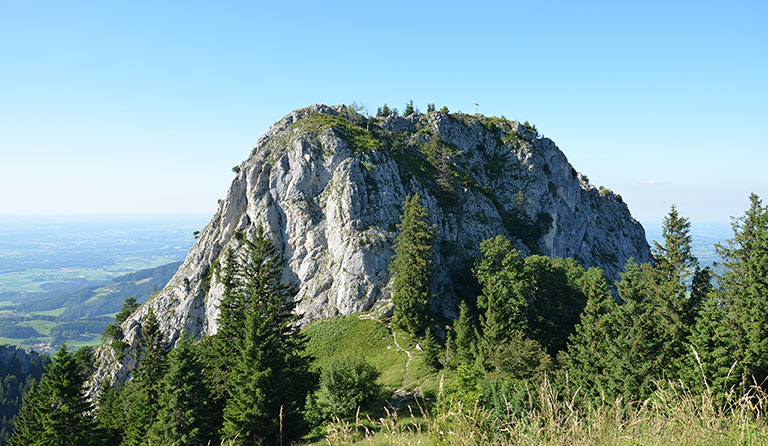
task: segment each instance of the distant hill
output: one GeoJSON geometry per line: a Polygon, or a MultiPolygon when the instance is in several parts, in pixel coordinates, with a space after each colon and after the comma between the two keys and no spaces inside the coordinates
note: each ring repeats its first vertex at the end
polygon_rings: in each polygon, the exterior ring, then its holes
{"type": "Polygon", "coordinates": [[[147,300],[155,291],[163,288],[180,266],[181,262],[176,262],[161,266],[142,270],[115,278],[106,285],[86,288],[64,295],[21,304],[14,308],[18,312],[24,312],[28,313],[63,309],[62,313],[58,316],[59,320],[74,320],[84,318],[97,318],[101,316],[111,316],[120,310],[124,301],[128,297],[133,296],[141,303],[147,300]]]}

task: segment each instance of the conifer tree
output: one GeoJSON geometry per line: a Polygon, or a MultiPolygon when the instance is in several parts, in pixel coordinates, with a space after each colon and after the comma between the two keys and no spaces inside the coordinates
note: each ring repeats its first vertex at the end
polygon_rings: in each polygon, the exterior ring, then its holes
{"type": "Polygon", "coordinates": [[[663,351],[663,334],[658,325],[656,310],[646,297],[628,294],[639,291],[631,285],[622,283],[633,280],[635,271],[628,269],[619,283],[620,297],[626,302],[616,307],[606,318],[611,332],[605,359],[606,367],[605,376],[606,380],[604,388],[607,394],[612,398],[624,395],[634,400],[641,400],[647,397],[656,389],[655,382],[661,378],[665,365],[664,361],[669,358],[663,351]]]}
{"type": "Polygon", "coordinates": [[[421,346],[424,353],[424,362],[431,371],[437,371],[442,367],[441,361],[442,349],[436,338],[433,334],[431,328],[427,328],[425,331],[425,336],[421,342],[421,346]]]}
{"type": "Polygon", "coordinates": [[[459,309],[459,318],[453,323],[453,331],[451,359],[451,365],[455,368],[461,365],[472,366],[475,360],[476,340],[476,331],[472,319],[470,315],[469,308],[465,301],[462,301],[459,309]]]}
{"type": "Polygon", "coordinates": [[[126,413],[124,412],[122,402],[119,394],[109,387],[105,387],[101,392],[99,398],[98,408],[96,412],[96,421],[101,432],[102,439],[102,443],[106,445],[120,445],[124,436],[126,420],[126,413]]]}
{"type": "Polygon", "coordinates": [[[393,325],[406,331],[412,335],[420,337],[429,323],[429,316],[428,300],[430,293],[430,270],[432,262],[433,249],[431,244],[434,238],[434,229],[428,224],[428,215],[420,200],[419,195],[415,194],[407,197],[404,203],[402,220],[398,226],[399,232],[395,239],[394,254],[390,267],[392,278],[392,301],[394,308],[394,312],[392,320],[393,325]]]}
{"type": "Polygon", "coordinates": [[[131,296],[126,298],[122,307],[120,311],[116,314],[115,319],[115,324],[120,324],[126,320],[138,307],[138,300],[131,296]]]}
{"type": "Polygon", "coordinates": [[[212,415],[208,406],[210,395],[205,384],[202,367],[193,346],[186,333],[182,333],[180,340],[170,355],[170,367],[162,382],[162,389],[158,403],[159,411],[156,419],[149,431],[150,444],[156,445],[189,446],[206,446],[212,441],[214,428],[211,422],[212,415]]]}
{"type": "Polygon", "coordinates": [[[168,370],[167,351],[167,343],[163,334],[160,330],[159,323],[151,306],[142,324],[141,335],[139,339],[139,359],[134,378],[122,391],[124,403],[127,408],[127,417],[124,425],[125,433],[122,443],[123,446],[139,446],[145,444],[145,438],[148,430],[155,420],[159,409],[159,397],[163,378],[168,370]]]}
{"type": "Polygon", "coordinates": [[[681,360],[688,354],[687,339],[695,323],[698,307],[697,303],[689,299],[687,283],[692,278],[698,263],[691,251],[690,223],[688,219],[680,216],[674,204],[663,223],[663,245],[655,242],[652,250],[654,263],[652,268],[647,269],[649,293],[656,308],[656,319],[664,344],[662,348],[665,356],[660,360],[666,365],[662,378],[667,379],[677,379],[680,372],[681,360]]]}
{"type": "Polygon", "coordinates": [[[572,259],[554,259],[539,255],[533,255],[525,258],[523,273],[525,280],[522,288],[526,300],[528,313],[526,317],[528,325],[526,333],[528,337],[537,341],[554,357],[558,351],[565,350],[569,337],[574,331],[587,299],[581,289],[582,277],[585,273],[585,269],[572,259]]]}
{"type": "Polygon", "coordinates": [[[761,385],[768,388],[768,310],[768,232],[768,208],[764,206],[757,195],[750,195],[750,206],[744,215],[733,221],[734,237],[723,244],[717,245],[718,254],[724,259],[725,272],[720,278],[721,295],[728,314],[724,319],[727,323],[725,329],[733,333],[733,358],[738,361],[738,367],[750,379],[754,378],[761,385]]]}
{"type": "Polygon", "coordinates": [[[673,205],[668,214],[664,219],[662,236],[664,240],[663,245],[654,241],[653,250],[655,268],[662,273],[664,279],[668,282],[680,285],[693,274],[694,269],[698,266],[697,260],[693,255],[691,249],[690,221],[679,214],[677,208],[673,205]]]}
{"type": "Polygon", "coordinates": [[[39,391],[36,382],[28,391],[23,398],[21,407],[15,421],[14,428],[10,438],[8,441],[8,446],[30,446],[35,445],[42,428],[37,412],[43,408],[38,406],[42,403],[43,396],[39,395],[39,391]]]}
{"type": "Polygon", "coordinates": [[[298,333],[297,316],[293,314],[295,289],[281,281],[281,259],[271,240],[267,239],[260,227],[253,239],[244,239],[240,259],[225,268],[237,268],[228,273],[233,279],[227,294],[229,305],[242,305],[241,310],[246,317],[242,327],[224,325],[225,330],[222,334],[243,332],[242,340],[234,344],[239,346],[233,369],[227,379],[228,398],[224,407],[222,432],[226,441],[244,445],[278,444],[281,440],[287,443],[298,435],[302,428],[301,413],[308,393],[315,381],[309,371],[309,359],[304,352],[304,338],[298,333]]]}
{"type": "Polygon", "coordinates": [[[725,394],[740,382],[742,378],[742,367],[737,367],[739,363],[736,353],[739,334],[735,329],[732,318],[728,313],[725,306],[721,303],[718,293],[711,292],[703,303],[700,317],[697,321],[689,338],[689,351],[686,359],[683,377],[688,387],[699,393],[710,392],[720,403],[725,394]]]}
{"type": "Polygon", "coordinates": [[[27,446],[50,445],[74,446],[93,445],[98,439],[96,425],[91,413],[93,408],[86,397],[84,388],[86,380],[86,376],[80,364],[63,344],[48,371],[42,378],[38,389],[25,399],[25,405],[31,405],[32,411],[24,407],[10,444],[16,445],[26,443],[27,446]]]}
{"type": "Polygon", "coordinates": [[[585,273],[583,285],[587,299],[583,312],[573,334],[569,337],[569,347],[564,357],[565,369],[568,373],[569,384],[577,388],[581,388],[583,392],[595,394],[605,390],[606,355],[609,350],[613,335],[611,324],[609,317],[616,308],[616,304],[611,295],[603,271],[597,268],[591,268],[585,273]]]}
{"type": "Polygon", "coordinates": [[[405,117],[409,116],[414,113],[415,109],[414,110],[413,100],[410,100],[406,105],[405,109],[404,114],[405,117]]]}
{"type": "Polygon", "coordinates": [[[480,248],[482,255],[476,262],[473,271],[482,287],[482,292],[478,297],[477,307],[482,311],[480,315],[480,324],[483,341],[483,348],[486,354],[495,350],[497,346],[505,344],[516,331],[523,332],[527,329],[527,307],[528,303],[523,292],[524,281],[523,272],[524,264],[519,251],[514,249],[510,241],[503,236],[497,236],[481,243],[480,248]]]}

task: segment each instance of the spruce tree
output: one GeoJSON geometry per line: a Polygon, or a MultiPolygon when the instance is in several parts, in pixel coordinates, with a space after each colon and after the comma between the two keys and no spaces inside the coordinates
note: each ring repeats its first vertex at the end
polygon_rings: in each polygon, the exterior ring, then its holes
{"type": "Polygon", "coordinates": [[[605,391],[612,398],[624,396],[633,400],[641,400],[649,396],[656,388],[655,384],[663,375],[665,360],[669,357],[664,354],[663,332],[658,327],[654,306],[646,301],[632,299],[624,295],[625,303],[617,307],[607,317],[611,337],[608,341],[608,350],[605,354],[605,391]]]}
{"type": "Polygon", "coordinates": [[[662,274],[666,281],[680,285],[692,276],[694,270],[698,265],[696,258],[692,254],[691,248],[690,221],[679,214],[677,208],[673,205],[663,222],[663,244],[654,241],[653,247],[654,265],[662,274]]]}
{"type": "Polygon", "coordinates": [[[717,402],[722,403],[724,395],[741,382],[743,370],[735,354],[738,348],[739,333],[735,328],[732,317],[720,300],[718,293],[712,291],[703,303],[701,315],[693,329],[689,339],[689,349],[682,378],[684,379],[688,387],[699,393],[710,392],[715,398],[717,402]]]}
{"type": "Polygon", "coordinates": [[[430,270],[432,262],[433,249],[431,244],[435,236],[434,229],[428,224],[428,215],[420,200],[419,195],[407,196],[404,204],[401,222],[398,226],[399,232],[395,239],[394,254],[390,267],[392,278],[392,301],[394,308],[394,312],[392,320],[393,325],[417,337],[422,335],[429,322],[428,300],[430,295],[430,270]]]}
{"type": "Polygon", "coordinates": [[[597,395],[605,391],[606,356],[613,338],[613,331],[609,317],[616,309],[616,304],[611,295],[603,271],[596,268],[591,268],[585,273],[583,285],[587,299],[583,312],[573,334],[569,338],[569,345],[567,351],[563,357],[563,361],[568,375],[569,385],[579,389],[588,394],[597,395]]]}
{"type": "Polygon", "coordinates": [[[253,239],[244,239],[240,259],[235,263],[229,263],[225,268],[236,268],[236,272],[224,273],[233,277],[235,286],[228,290],[228,304],[240,302],[245,319],[242,327],[224,325],[223,334],[243,332],[242,338],[233,341],[238,348],[234,366],[227,378],[228,397],[224,408],[222,432],[225,440],[244,445],[254,445],[287,443],[298,436],[302,428],[301,415],[307,394],[315,382],[309,371],[309,359],[304,352],[304,338],[298,333],[297,316],[293,314],[295,288],[282,282],[281,257],[271,242],[259,227],[253,239]]]}
{"type": "Polygon", "coordinates": [[[32,410],[24,407],[10,444],[33,446],[43,445],[84,446],[96,444],[98,438],[96,425],[92,415],[92,407],[85,394],[86,375],[81,365],[67,349],[66,345],[62,345],[48,371],[42,378],[38,389],[25,399],[25,405],[31,406],[32,410]]]}
{"type": "Polygon", "coordinates": [[[545,256],[533,255],[525,258],[523,273],[525,282],[522,288],[527,303],[527,336],[537,341],[554,357],[558,351],[565,350],[569,337],[574,331],[586,301],[581,285],[585,270],[572,259],[553,259],[545,256]]]}
{"type": "Polygon", "coordinates": [[[410,115],[414,113],[415,109],[414,110],[413,100],[410,100],[406,105],[404,113],[404,117],[410,116],[410,115]]]}
{"type": "Polygon", "coordinates": [[[145,444],[145,438],[148,430],[155,420],[159,409],[159,397],[163,378],[168,370],[167,350],[168,346],[164,336],[160,329],[154,310],[150,307],[141,327],[141,335],[139,339],[139,358],[138,365],[134,372],[134,378],[122,391],[124,403],[127,409],[127,415],[125,423],[125,434],[121,445],[126,446],[139,446],[145,444]]]}
{"type": "Polygon", "coordinates": [[[472,366],[476,357],[476,330],[470,314],[469,308],[465,301],[462,301],[459,309],[459,318],[453,323],[453,330],[451,359],[450,363],[455,369],[461,365],[472,366]]]}
{"type": "Polygon", "coordinates": [[[39,435],[42,430],[42,426],[38,417],[38,412],[44,408],[40,407],[43,403],[43,395],[39,394],[38,386],[34,384],[23,397],[22,404],[14,424],[14,429],[8,442],[8,446],[32,446],[38,444],[39,435]]]}
{"type": "Polygon", "coordinates": [[[724,320],[728,323],[725,328],[733,333],[733,358],[738,361],[738,367],[752,383],[752,378],[768,389],[768,310],[768,232],[768,208],[764,206],[757,195],[750,195],[750,206],[744,215],[733,221],[734,236],[725,243],[717,245],[718,254],[722,257],[725,271],[720,278],[721,295],[728,314],[724,320]]]}
{"type": "Polygon", "coordinates": [[[119,394],[109,387],[105,387],[101,392],[99,398],[98,408],[96,412],[96,421],[101,432],[102,443],[106,445],[120,445],[124,436],[126,420],[126,414],[119,394]]]}
{"type": "Polygon", "coordinates": [[[663,229],[663,244],[654,241],[653,254],[653,268],[646,269],[649,294],[656,308],[656,321],[662,332],[664,358],[660,359],[665,365],[662,379],[677,379],[680,372],[681,361],[688,353],[687,340],[695,323],[699,303],[690,300],[687,283],[691,280],[698,263],[691,250],[690,221],[680,215],[674,205],[671,210],[664,220],[663,229]]]}
{"type": "Polygon", "coordinates": [[[425,331],[425,335],[420,344],[424,353],[424,361],[429,370],[436,372],[442,367],[441,358],[443,351],[437,339],[433,334],[431,328],[427,328],[425,331]]]}
{"type": "Polygon", "coordinates": [[[159,396],[157,417],[148,434],[150,444],[157,445],[190,446],[206,446],[212,442],[214,427],[211,422],[212,415],[209,408],[210,394],[205,384],[202,367],[194,348],[186,333],[182,333],[180,340],[170,355],[170,367],[162,382],[162,391],[159,396]]]}
{"type": "Polygon", "coordinates": [[[480,248],[482,255],[476,262],[473,271],[482,287],[482,292],[478,297],[477,306],[481,310],[480,319],[483,348],[487,353],[492,352],[500,345],[505,344],[516,331],[524,332],[527,328],[527,307],[528,303],[523,292],[524,282],[523,272],[524,264],[519,251],[514,249],[510,241],[503,236],[497,236],[481,243],[480,248]]]}

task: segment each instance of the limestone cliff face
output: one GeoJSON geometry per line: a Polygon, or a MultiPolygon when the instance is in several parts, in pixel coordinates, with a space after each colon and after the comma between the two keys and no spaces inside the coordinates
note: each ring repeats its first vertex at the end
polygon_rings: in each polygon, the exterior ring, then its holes
{"type": "Polygon", "coordinates": [[[134,351],[141,323],[151,305],[170,339],[175,340],[183,329],[195,337],[215,333],[222,288],[216,279],[215,266],[228,248],[237,249],[236,231],[251,233],[261,224],[285,256],[285,279],[298,285],[298,307],[304,322],[340,314],[371,310],[387,312],[390,298],[388,265],[405,195],[419,193],[437,233],[433,272],[434,310],[452,317],[471,261],[477,255],[479,242],[501,233],[509,237],[524,254],[539,253],[555,257],[573,257],[585,266],[601,266],[613,280],[629,257],[645,263],[651,257],[642,226],[632,218],[626,204],[608,189],[596,189],[570,165],[553,141],[538,137],[535,130],[516,122],[487,117],[436,112],[367,120],[349,108],[318,105],[292,112],[270,128],[243,163],[217,211],[169,284],[122,325],[129,346],[120,362],[109,347],[98,351],[101,366],[95,380],[124,380],[135,363],[134,351]]]}

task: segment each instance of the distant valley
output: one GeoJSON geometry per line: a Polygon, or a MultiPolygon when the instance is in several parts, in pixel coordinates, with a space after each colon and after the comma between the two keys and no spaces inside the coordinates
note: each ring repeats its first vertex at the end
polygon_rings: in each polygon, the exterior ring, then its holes
{"type": "Polygon", "coordinates": [[[0,217],[0,296],[0,343],[47,351],[64,342],[74,347],[98,344],[104,329],[113,319],[127,297],[134,297],[142,304],[155,291],[163,287],[175,272],[194,241],[194,231],[202,229],[206,219],[186,216],[160,217],[120,217],[70,218],[0,217]]]}
{"type": "MultiPolygon", "coordinates": [[[[25,225],[13,224],[6,218],[0,221],[4,236],[0,241],[0,343],[46,351],[63,342],[74,347],[99,344],[104,329],[112,320],[126,298],[133,296],[142,304],[172,277],[194,241],[194,231],[202,228],[205,219],[161,219],[157,222],[143,221],[104,221],[96,222],[60,221],[55,223],[29,222],[25,225]]],[[[730,224],[692,223],[693,250],[702,265],[709,266],[718,259],[714,244],[725,240],[731,233],[730,224]]],[[[644,223],[649,244],[661,239],[662,223],[644,223]]]]}

